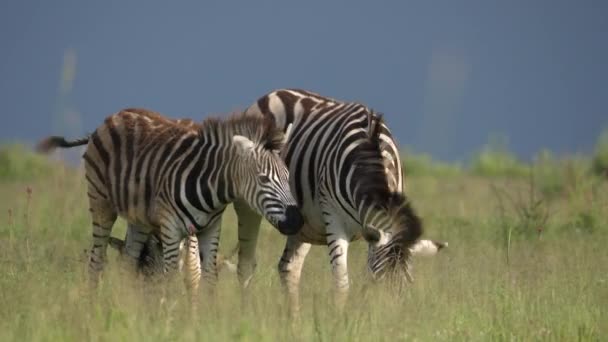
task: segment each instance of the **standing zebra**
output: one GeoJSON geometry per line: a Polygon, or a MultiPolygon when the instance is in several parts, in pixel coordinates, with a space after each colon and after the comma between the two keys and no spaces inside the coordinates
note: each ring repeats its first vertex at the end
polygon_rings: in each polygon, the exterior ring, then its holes
{"type": "MultiPolygon", "coordinates": [[[[368,244],[368,268],[374,278],[379,279],[400,269],[408,277],[410,249],[422,233],[422,224],[402,191],[403,178],[399,153],[396,143],[381,117],[362,104],[342,102],[302,90],[283,89],[274,91],[262,97],[245,111],[248,116],[271,118],[283,131],[292,124],[291,131],[282,155],[290,171],[290,184],[306,223],[297,235],[289,236],[278,266],[282,282],[288,291],[292,312],[299,310],[299,282],[303,264],[312,244],[327,245],[339,304],[343,303],[349,288],[349,281],[347,269],[347,254],[349,243],[362,237],[368,244]]],[[[239,279],[249,279],[251,267],[240,266],[253,263],[251,250],[255,249],[255,239],[249,238],[258,231],[254,220],[240,220],[247,215],[246,208],[236,207],[239,220],[239,279]]]]}
{"type": "Polygon", "coordinates": [[[285,137],[267,118],[236,115],[226,120],[208,119],[199,125],[189,120],[171,120],[146,109],[126,109],[108,117],[89,137],[70,142],[60,137],[49,137],[38,145],[40,151],[47,152],[57,147],[72,147],[89,143],[84,154],[85,168],[93,227],[93,241],[89,262],[89,272],[93,284],[97,283],[105,260],[107,247],[113,224],[119,215],[128,221],[131,235],[126,242],[126,250],[133,264],[137,263],[150,232],[155,232],[161,238],[165,273],[177,269],[180,242],[191,232],[196,233],[202,259],[202,276],[212,284],[216,283],[217,275],[215,258],[219,243],[221,215],[229,202],[239,199],[262,215],[284,234],[296,234],[304,223],[288,185],[288,171],[278,152],[285,137]]]}

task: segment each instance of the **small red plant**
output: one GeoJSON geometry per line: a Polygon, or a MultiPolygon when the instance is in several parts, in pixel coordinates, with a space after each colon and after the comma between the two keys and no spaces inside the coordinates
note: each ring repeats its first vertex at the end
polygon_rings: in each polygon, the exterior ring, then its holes
{"type": "Polygon", "coordinates": [[[26,195],[27,193],[26,202],[26,209],[24,215],[24,217],[26,224],[29,230],[29,212],[32,195],[32,188],[29,186],[27,186],[26,189],[26,195]]]}
{"type": "Polygon", "coordinates": [[[537,228],[538,238],[540,239],[542,234],[544,230],[544,227],[542,226],[538,226],[537,228]]]}

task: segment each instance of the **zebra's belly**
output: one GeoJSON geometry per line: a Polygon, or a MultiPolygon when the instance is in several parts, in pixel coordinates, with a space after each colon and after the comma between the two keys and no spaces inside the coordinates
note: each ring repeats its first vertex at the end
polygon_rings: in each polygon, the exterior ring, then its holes
{"type": "Polygon", "coordinates": [[[309,243],[315,245],[327,245],[327,239],[325,233],[325,227],[317,227],[306,224],[303,227],[298,234],[298,239],[302,242],[309,243]]]}
{"type": "Polygon", "coordinates": [[[303,216],[306,223],[302,228],[298,234],[300,241],[317,245],[323,245],[327,243],[326,238],[326,230],[321,211],[319,207],[310,203],[311,202],[305,203],[301,210],[303,216]]]}
{"type": "Polygon", "coordinates": [[[143,202],[135,204],[134,202],[129,202],[129,205],[125,208],[120,208],[115,205],[116,210],[118,215],[130,224],[146,230],[149,232],[157,229],[160,225],[157,217],[155,217],[156,209],[155,201],[151,201],[148,208],[143,202]]]}
{"type": "Polygon", "coordinates": [[[154,219],[150,217],[145,210],[132,210],[126,211],[119,212],[119,216],[121,217],[131,225],[137,226],[138,228],[147,230],[148,231],[153,231],[157,229],[159,225],[154,219]]]}
{"type": "MultiPolygon", "coordinates": [[[[301,210],[306,222],[302,229],[298,235],[300,241],[318,245],[323,245],[327,244],[327,234],[328,230],[324,220],[321,208],[317,205],[312,204],[312,202],[306,202],[301,210]]],[[[361,236],[361,225],[350,217],[348,214],[337,208],[333,208],[332,213],[334,216],[334,221],[338,226],[333,228],[341,230],[350,241],[358,240],[361,236]]]]}

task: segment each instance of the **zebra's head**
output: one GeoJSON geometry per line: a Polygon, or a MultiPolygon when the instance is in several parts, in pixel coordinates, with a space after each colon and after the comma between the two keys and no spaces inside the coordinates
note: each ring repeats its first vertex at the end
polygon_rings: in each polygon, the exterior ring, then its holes
{"type": "Polygon", "coordinates": [[[368,243],[368,268],[374,279],[378,280],[390,275],[402,272],[410,280],[409,267],[409,260],[412,253],[412,249],[422,232],[422,224],[420,219],[416,214],[405,197],[399,193],[392,193],[384,206],[376,208],[376,212],[363,230],[363,236],[368,243]]]}
{"type": "Polygon", "coordinates": [[[233,135],[233,142],[237,149],[239,157],[238,161],[241,172],[241,180],[237,186],[242,197],[257,213],[262,215],[284,235],[292,235],[298,233],[304,222],[296,201],[291,192],[289,181],[289,173],[286,165],[280,156],[280,151],[287,137],[289,131],[285,134],[272,126],[257,143],[242,135],[233,135]]]}
{"type": "Polygon", "coordinates": [[[372,112],[368,138],[357,147],[356,154],[355,169],[351,178],[357,181],[353,196],[357,202],[362,224],[362,235],[368,243],[368,268],[374,279],[379,279],[387,275],[402,272],[409,278],[409,261],[411,253],[410,249],[422,234],[422,224],[406,197],[399,189],[395,189],[395,182],[388,178],[385,160],[383,155],[384,147],[381,134],[390,134],[383,122],[382,115],[372,112]]]}

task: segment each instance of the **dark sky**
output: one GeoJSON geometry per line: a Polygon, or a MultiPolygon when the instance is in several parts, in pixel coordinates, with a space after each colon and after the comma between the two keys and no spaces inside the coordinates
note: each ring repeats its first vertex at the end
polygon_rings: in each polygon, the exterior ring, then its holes
{"type": "Polygon", "coordinates": [[[526,159],[545,147],[558,153],[590,152],[601,129],[608,126],[608,1],[462,1],[240,1],[67,1],[5,1],[0,2],[0,141],[33,141],[51,133],[75,135],[93,130],[104,117],[125,107],[147,107],[171,116],[201,119],[207,115],[243,109],[264,93],[280,87],[303,88],[340,99],[360,101],[383,113],[401,144],[446,160],[466,159],[496,134],[507,136],[510,149],[526,159]],[[66,59],[76,69],[73,83],[61,80],[66,59]]]}

